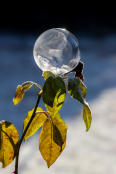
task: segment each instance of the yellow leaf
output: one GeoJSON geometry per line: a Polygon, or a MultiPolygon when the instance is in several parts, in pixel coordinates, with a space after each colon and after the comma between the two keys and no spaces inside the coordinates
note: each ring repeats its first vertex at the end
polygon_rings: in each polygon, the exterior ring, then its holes
{"type": "Polygon", "coordinates": [[[64,143],[60,132],[56,125],[55,126],[53,122],[52,125],[53,123],[53,140],[57,145],[61,147],[61,150],[59,151],[62,151],[62,147],[63,143],[64,143]]]}
{"type": "Polygon", "coordinates": [[[26,91],[33,85],[31,84],[24,86],[19,85],[17,88],[15,96],[13,100],[15,106],[16,105],[17,105],[23,98],[25,91],[26,91]]]}
{"type": "Polygon", "coordinates": [[[61,134],[63,141],[64,143],[66,140],[67,126],[66,124],[62,119],[59,113],[56,114],[56,115],[52,120],[54,124],[55,125],[56,125],[61,134]]]}
{"type": "Polygon", "coordinates": [[[39,139],[39,148],[42,155],[45,161],[47,162],[48,168],[53,164],[62,152],[65,147],[66,143],[66,138],[67,126],[63,121],[58,113],[57,112],[56,118],[55,116],[52,120],[48,118],[44,124],[41,131],[39,139]],[[53,129],[53,125],[55,125],[59,131],[62,137],[63,144],[62,142],[62,149],[58,144],[57,145],[54,141],[53,135],[54,137],[53,129]],[[57,117],[58,115],[58,119],[57,117]]]}
{"type": "Polygon", "coordinates": [[[88,131],[91,125],[92,118],[91,117],[91,111],[89,107],[88,103],[87,103],[83,105],[83,119],[85,123],[86,127],[86,131],[88,131]]]}
{"type": "Polygon", "coordinates": [[[36,85],[37,86],[41,89],[42,89],[42,87],[36,83],[35,83],[31,81],[26,81],[28,82],[25,82],[21,85],[20,85],[17,87],[15,97],[13,99],[14,105],[17,105],[23,98],[25,91],[27,91],[32,85],[36,85]]]}
{"type": "Polygon", "coordinates": [[[45,80],[50,76],[54,76],[54,74],[50,71],[44,71],[42,75],[43,76],[45,80]]]}
{"type": "MultiPolygon", "coordinates": [[[[29,86],[31,87],[30,85],[35,85],[38,86],[42,90],[42,87],[39,84],[36,83],[31,81],[27,81],[22,84],[22,87],[27,87],[28,88],[29,86]]],[[[28,89],[27,90],[28,90],[28,89]]]]}
{"type": "Polygon", "coordinates": [[[18,132],[14,125],[9,122],[5,121],[1,121],[3,122],[0,122],[0,162],[2,162],[2,168],[4,168],[10,164],[13,160],[16,155],[18,148],[19,137],[18,132]]]}
{"type": "MultiPolygon", "coordinates": [[[[47,113],[44,112],[43,109],[38,107],[36,111],[36,112],[35,116],[30,125],[25,135],[24,139],[26,142],[26,138],[27,139],[31,136],[43,125],[47,118],[47,113]]],[[[26,119],[25,117],[23,124],[24,122],[23,127],[23,133],[25,129],[33,113],[34,109],[32,109],[32,110],[28,112],[26,119]]]]}
{"type": "Polygon", "coordinates": [[[58,112],[61,108],[64,102],[66,94],[64,94],[66,93],[62,94],[61,90],[59,90],[56,95],[54,99],[53,106],[52,107],[44,103],[49,112],[51,113],[52,117],[55,117],[58,112]]]}

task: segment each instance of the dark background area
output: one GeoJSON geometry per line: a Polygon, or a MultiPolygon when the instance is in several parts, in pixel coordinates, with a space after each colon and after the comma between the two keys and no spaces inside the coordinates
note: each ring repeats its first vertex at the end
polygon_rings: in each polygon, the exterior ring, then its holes
{"type": "Polygon", "coordinates": [[[22,3],[17,2],[16,4],[14,3],[8,3],[10,4],[4,2],[4,5],[1,5],[0,16],[0,30],[3,32],[26,33],[33,33],[31,34],[38,33],[38,30],[42,32],[48,29],[53,28],[65,28],[70,31],[73,32],[77,32],[98,36],[102,36],[108,34],[115,33],[116,31],[116,13],[114,8],[116,4],[109,3],[111,4],[94,2],[94,4],[91,3],[89,4],[84,1],[78,2],[80,1],[67,1],[65,4],[65,1],[59,2],[61,1],[52,1],[54,2],[43,1],[33,2],[31,1],[26,4],[26,2],[21,4],[22,3]]]}

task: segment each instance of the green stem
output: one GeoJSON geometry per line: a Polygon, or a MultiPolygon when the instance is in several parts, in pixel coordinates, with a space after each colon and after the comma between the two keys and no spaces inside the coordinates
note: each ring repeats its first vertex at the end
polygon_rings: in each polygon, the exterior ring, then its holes
{"type": "Polygon", "coordinates": [[[23,133],[21,139],[20,137],[19,146],[18,152],[16,156],[15,167],[15,174],[18,174],[18,165],[19,153],[20,147],[26,133],[35,115],[36,110],[40,101],[42,94],[42,89],[38,95],[38,97],[34,110],[30,120],[27,125],[23,133]]]}

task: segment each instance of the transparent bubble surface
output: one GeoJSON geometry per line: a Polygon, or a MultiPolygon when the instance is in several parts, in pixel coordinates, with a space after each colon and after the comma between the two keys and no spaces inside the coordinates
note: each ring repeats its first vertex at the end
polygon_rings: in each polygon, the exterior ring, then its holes
{"type": "Polygon", "coordinates": [[[49,71],[53,72],[56,76],[60,76],[70,71],[76,67],[80,59],[79,43],[74,35],[65,29],[59,28],[55,28],[46,31],[39,36],[35,43],[33,51],[35,61],[39,68],[43,71],[49,71]]]}

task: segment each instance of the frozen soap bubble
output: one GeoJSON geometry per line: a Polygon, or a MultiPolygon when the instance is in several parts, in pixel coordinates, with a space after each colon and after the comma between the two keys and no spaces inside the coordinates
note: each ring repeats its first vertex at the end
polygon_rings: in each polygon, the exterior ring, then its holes
{"type": "Polygon", "coordinates": [[[76,67],[79,62],[80,58],[79,53],[79,44],[77,40],[74,35],[65,29],[59,28],[55,28],[46,31],[39,36],[35,43],[33,51],[35,61],[39,68],[43,71],[49,71],[53,72],[56,76],[60,76],[70,71],[76,67]]]}

